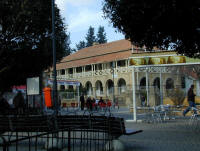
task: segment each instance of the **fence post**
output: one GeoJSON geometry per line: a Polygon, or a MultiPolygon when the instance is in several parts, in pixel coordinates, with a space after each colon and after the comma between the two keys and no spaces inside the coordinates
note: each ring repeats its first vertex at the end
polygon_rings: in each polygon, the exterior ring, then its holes
{"type": "Polygon", "coordinates": [[[71,131],[69,127],[68,132],[68,151],[71,151],[71,131]]]}
{"type": "Polygon", "coordinates": [[[1,139],[2,137],[3,143],[3,151],[8,151],[8,145],[7,147],[8,143],[7,144],[6,139],[2,136],[0,136],[1,139]]]}

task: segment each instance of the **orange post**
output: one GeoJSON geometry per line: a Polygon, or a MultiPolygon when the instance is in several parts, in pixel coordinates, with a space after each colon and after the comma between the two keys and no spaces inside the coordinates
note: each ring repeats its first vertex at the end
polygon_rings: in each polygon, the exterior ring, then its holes
{"type": "Polygon", "coordinates": [[[44,98],[46,107],[49,107],[47,108],[52,107],[52,103],[51,94],[51,88],[47,87],[46,86],[43,90],[44,94],[44,98]]]}

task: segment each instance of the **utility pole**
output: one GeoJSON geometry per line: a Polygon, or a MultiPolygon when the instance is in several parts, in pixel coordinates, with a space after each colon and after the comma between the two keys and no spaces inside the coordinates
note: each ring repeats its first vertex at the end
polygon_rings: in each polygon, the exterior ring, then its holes
{"type": "Polygon", "coordinates": [[[57,79],[56,64],[56,50],[55,35],[55,0],[52,0],[52,39],[53,55],[53,99],[54,107],[56,110],[56,114],[58,113],[58,109],[57,96],[57,79]]]}

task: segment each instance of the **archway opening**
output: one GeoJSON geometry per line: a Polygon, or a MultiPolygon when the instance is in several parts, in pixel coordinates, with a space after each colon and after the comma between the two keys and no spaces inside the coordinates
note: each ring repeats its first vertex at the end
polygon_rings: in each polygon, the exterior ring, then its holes
{"type": "Polygon", "coordinates": [[[97,81],[95,85],[96,91],[96,96],[100,96],[103,95],[103,89],[102,82],[101,81],[97,81]]]}
{"type": "Polygon", "coordinates": [[[119,95],[125,92],[126,92],[126,81],[125,80],[121,78],[118,82],[118,93],[119,95]]]}
{"type": "Polygon", "coordinates": [[[86,86],[86,94],[90,96],[93,94],[92,87],[91,81],[90,83],[89,81],[87,82],[85,88],[86,86]]]}

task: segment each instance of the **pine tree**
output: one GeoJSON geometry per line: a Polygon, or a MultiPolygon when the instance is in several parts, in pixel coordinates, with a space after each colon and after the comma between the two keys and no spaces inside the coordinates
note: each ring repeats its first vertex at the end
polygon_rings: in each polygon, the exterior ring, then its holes
{"type": "Polygon", "coordinates": [[[85,41],[81,41],[77,44],[76,45],[77,50],[78,50],[82,49],[86,47],[86,45],[85,41]]]}
{"type": "Polygon", "coordinates": [[[97,42],[100,44],[106,43],[107,42],[106,35],[105,31],[103,26],[99,26],[97,36],[97,42]]]}
{"type": "Polygon", "coordinates": [[[86,47],[92,46],[95,41],[96,43],[96,38],[94,34],[94,29],[91,25],[88,30],[88,32],[86,36],[86,47]]]}

